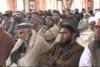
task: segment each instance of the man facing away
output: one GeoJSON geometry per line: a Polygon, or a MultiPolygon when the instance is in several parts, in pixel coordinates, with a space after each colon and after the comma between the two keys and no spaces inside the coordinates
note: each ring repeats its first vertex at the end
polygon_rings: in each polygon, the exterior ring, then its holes
{"type": "Polygon", "coordinates": [[[9,56],[9,55],[11,51],[14,46],[15,42],[11,36],[5,31],[2,25],[0,25],[0,67],[2,67],[6,65],[6,61],[9,56]]]}

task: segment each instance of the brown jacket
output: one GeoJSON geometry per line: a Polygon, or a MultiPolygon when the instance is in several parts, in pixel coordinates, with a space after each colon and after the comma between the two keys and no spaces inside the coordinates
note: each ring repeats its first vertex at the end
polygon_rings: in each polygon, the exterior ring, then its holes
{"type": "Polygon", "coordinates": [[[64,47],[65,48],[60,48],[62,47],[58,44],[54,45],[48,52],[44,54],[41,58],[40,64],[43,65],[51,66],[52,67],[52,66],[56,67],[60,66],[61,67],[78,67],[79,60],[82,52],[83,52],[84,48],[80,46],[74,41],[75,42],[72,42],[64,47]]]}
{"type": "Polygon", "coordinates": [[[15,41],[11,38],[12,37],[5,32],[5,31],[0,28],[0,66],[4,65],[3,66],[6,64],[6,60],[8,57],[10,53],[10,52],[12,49],[15,43],[15,41]]]}

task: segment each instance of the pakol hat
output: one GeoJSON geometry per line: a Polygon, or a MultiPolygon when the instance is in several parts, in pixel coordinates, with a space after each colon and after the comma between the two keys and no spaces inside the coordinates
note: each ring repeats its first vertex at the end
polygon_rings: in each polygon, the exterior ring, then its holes
{"type": "Polygon", "coordinates": [[[23,29],[27,28],[32,29],[33,27],[33,25],[29,23],[23,23],[19,24],[15,27],[18,29],[23,29]]]}

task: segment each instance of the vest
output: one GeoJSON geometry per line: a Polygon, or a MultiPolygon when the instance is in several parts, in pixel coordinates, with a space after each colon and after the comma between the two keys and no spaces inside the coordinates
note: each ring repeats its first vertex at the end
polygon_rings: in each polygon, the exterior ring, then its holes
{"type": "Polygon", "coordinates": [[[100,66],[100,43],[98,44],[97,45],[97,41],[92,41],[94,42],[90,43],[88,47],[89,47],[91,53],[92,59],[92,65],[93,67],[98,66],[100,66]]]}

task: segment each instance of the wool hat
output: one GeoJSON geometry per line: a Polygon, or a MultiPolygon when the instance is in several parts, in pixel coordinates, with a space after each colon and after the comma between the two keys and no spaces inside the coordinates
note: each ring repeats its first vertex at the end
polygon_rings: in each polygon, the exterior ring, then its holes
{"type": "Polygon", "coordinates": [[[66,23],[66,22],[62,24],[61,27],[61,28],[64,27],[69,28],[71,32],[77,33],[75,32],[77,31],[73,24],[69,22],[70,23],[66,23]]]}
{"type": "Polygon", "coordinates": [[[60,27],[63,28],[64,27],[70,31],[70,32],[75,33],[76,33],[76,37],[80,36],[79,35],[78,29],[77,29],[76,25],[71,22],[66,22],[68,23],[64,22],[63,22],[60,27]]]}
{"type": "Polygon", "coordinates": [[[95,21],[99,19],[100,19],[100,11],[96,13],[95,16],[95,21]]]}
{"type": "Polygon", "coordinates": [[[16,28],[19,29],[23,29],[27,28],[32,29],[33,27],[33,25],[29,23],[21,23],[17,25],[16,28]]]}
{"type": "Polygon", "coordinates": [[[95,17],[90,17],[88,21],[88,23],[92,23],[90,22],[95,21],[95,17]]]}
{"type": "Polygon", "coordinates": [[[99,21],[100,23],[100,11],[95,14],[95,18],[96,24],[94,25],[100,25],[99,21]]]}

